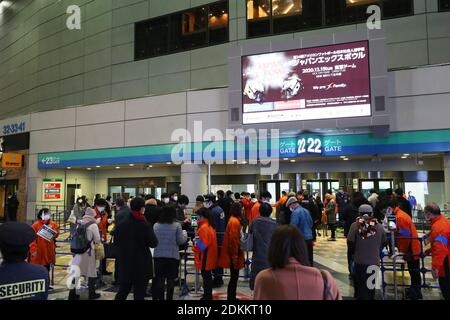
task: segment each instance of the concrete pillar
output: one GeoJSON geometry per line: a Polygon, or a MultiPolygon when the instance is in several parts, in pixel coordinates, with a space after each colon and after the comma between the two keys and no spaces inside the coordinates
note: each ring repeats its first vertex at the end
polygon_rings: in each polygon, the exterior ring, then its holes
{"type": "Polygon", "coordinates": [[[189,207],[193,207],[195,204],[195,200],[198,195],[203,195],[207,193],[207,166],[203,164],[182,164],[181,167],[181,193],[186,195],[189,199],[190,203],[189,207]]]}
{"type": "Polygon", "coordinates": [[[35,211],[37,203],[41,200],[39,197],[42,192],[42,180],[43,176],[41,171],[38,168],[38,156],[35,154],[29,156],[28,160],[27,183],[27,196],[26,219],[28,222],[35,220],[36,216],[36,211],[35,211]]]}
{"type": "Polygon", "coordinates": [[[444,178],[445,184],[444,182],[445,188],[445,198],[446,208],[444,209],[450,210],[450,154],[446,154],[448,155],[444,155],[444,160],[443,158],[444,166],[443,164],[444,170],[444,178]]]}

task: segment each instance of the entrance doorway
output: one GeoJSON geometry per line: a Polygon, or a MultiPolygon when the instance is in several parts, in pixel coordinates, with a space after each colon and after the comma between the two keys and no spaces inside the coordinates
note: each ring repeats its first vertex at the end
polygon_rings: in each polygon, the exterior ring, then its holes
{"type": "Polygon", "coordinates": [[[272,204],[274,204],[277,200],[281,198],[281,194],[283,190],[284,191],[289,194],[290,189],[290,185],[288,180],[269,180],[267,181],[260,181],[259,184],[260,189],[259,187],[260,192],[266,191],[270,192],[272,196],[271,203],[272,204]]]}
{"type": "Polygon", "coordinates": [[[386,189],[393,188],[393,180],[391,179],[360,179],[359,182],[359,189],[366,197],[370,196],[370,190],[373,189],[378,190],[376,191],[382,192],[386,190],[386,189]]]}
{"type": "Polygon", "coordinates": [[[18,180],[0,180],[0,221],[6,221],[7,219],[6,201],[9,194],[17,194],[18,188],[18,180]]]}
{"type": "Polygon", "coordinates": [[[327,191],[327,190],[331,190],[334,193],[339,190],[339,180],[308,180],[307,183],[307,189],[309,193],[309,194],[315,196],[317,193],[321,198],[323,202],[324,197],[327,191]]]}
{"type": "Polygon", "coordinates": [[[71,210],[74,206],[76,199],[76,190],[81,189],[81,185],[79,184],[69,184],[67,185],[66,203],[66,208],[69,210],[71,210]]]}

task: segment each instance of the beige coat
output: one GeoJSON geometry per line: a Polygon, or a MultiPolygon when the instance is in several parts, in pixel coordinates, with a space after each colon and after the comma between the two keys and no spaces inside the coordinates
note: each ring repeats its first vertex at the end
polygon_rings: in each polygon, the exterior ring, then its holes
{"type": "Polygon", "coordinates": [[[95,257],[95,243],[99,243],[101,242],[99,230],[98,225],[95,223],[88,227],[86,233],[87,239],[92,240],[91,245],[91,250],[89,250],[83,254],[76,254],[73,258],[71,265],[77,265],[80,269],[80,275],[86,277],[97,278],[97,270],[98,264],[95,257]]]}

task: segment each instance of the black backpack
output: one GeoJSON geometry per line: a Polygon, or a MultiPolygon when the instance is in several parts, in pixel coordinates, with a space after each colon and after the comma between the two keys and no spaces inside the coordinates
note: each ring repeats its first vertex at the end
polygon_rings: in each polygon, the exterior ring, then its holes
{"type": "Polygon", "coordinates": [[[79,224],[76,229],[70,243],[70,249],[73,254],[83,254],[88,251],[91,247],[91,244],[92,240],[88,240],[87,237],[87,228],[95,222],[89,222],[83,225],[79,224]]]}

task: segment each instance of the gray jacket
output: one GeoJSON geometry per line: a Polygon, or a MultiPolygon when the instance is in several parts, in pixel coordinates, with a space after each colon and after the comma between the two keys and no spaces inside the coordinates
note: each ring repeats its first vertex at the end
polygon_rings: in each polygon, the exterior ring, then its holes
{"type": "Polygon", "coordinates": [[[325,211],[326,211],[327,216],[328,224],[334,224],[337,222],[335,210],[336,210],[336,203],[334,200],[330,200],[327,204],[325,211]]]}
{"type": "Polygon", "coordinates": [[[175,222],[171,224],[166,224],[156,223],[153,228],[155,233],[158,240],[158,246],[155,248],[153,258],[171,258],[179,260],[180,259],[179,250],[179,246],[185,244],[187,241],[187,237],[183,234],[181,226],[178,222],[175,222]]]}
{"type": "Polygon", "coordinates": [[[268,257],[268,253],[269,247],[273,232],[276,230],[277,224],[275,221],[268,217],[264,217],[260,216],[254,220],[250,226],[250,232],[253,236],[253,246],[252,267],[252,271],[260,271],[264,269],[269,268],[268,257]]]}

